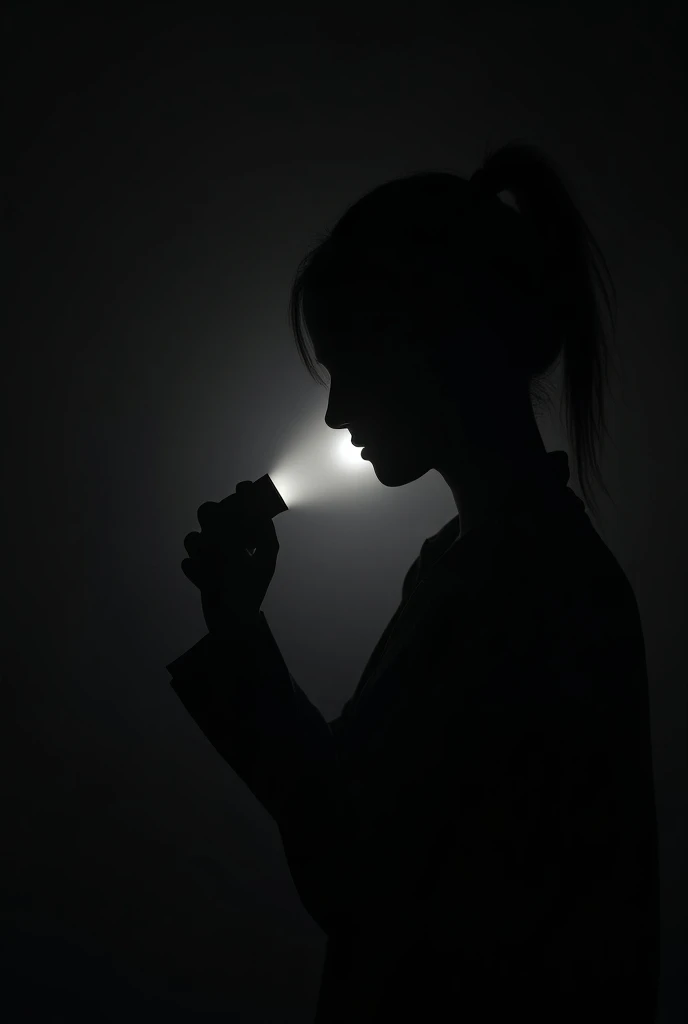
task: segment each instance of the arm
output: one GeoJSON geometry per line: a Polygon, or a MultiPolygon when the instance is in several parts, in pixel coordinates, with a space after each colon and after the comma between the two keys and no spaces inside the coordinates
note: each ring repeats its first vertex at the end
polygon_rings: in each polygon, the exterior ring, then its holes
{"type": "Polygon", "coordinates": [[[319,710],[311,703],[290,674],[262,611],[257,622],[220,639],[210,633],[168,667],[175,692],[213,746],[249,788],[279,826],[290,871],[303,905],[319,926],[329,932],[338,899],[336,860],[350,835],[348,799],[339,766],[333,734],[319,710]]]}

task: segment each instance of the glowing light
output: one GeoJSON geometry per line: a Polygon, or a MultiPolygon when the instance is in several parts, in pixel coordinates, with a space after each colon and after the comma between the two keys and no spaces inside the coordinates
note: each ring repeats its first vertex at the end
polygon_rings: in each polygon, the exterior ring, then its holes
{"type": "Polygon", "coordinates": [[[353,446],[348,432],[343,432],[338,439],[338,444],[336,447],[336,452],[341,463],[348,468],[355,470],[359,467],[367,465],[361,459],[361,449],[353,446]]]}
{"type": "Polygon", "coordinates": [[[289,508],[302,507],[341,501],[351,497],[372,496],[374,492],[375,476],[370,462],[361,459],[361,449],[351,446],[351,436],[347,430],[331,430],[321,420],[319,424],[303,423],[292,439],[289,448],[279,460],[268,469],[270,477],[289,508]]]}

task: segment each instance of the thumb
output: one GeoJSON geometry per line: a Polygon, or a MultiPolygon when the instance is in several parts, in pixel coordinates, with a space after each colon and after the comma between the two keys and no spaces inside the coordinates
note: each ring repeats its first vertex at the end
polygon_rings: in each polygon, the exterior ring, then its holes
{"type": "Polygon", "coordinates": [[[274,522],[270,517],[257,517],[252,524],[253,537],[256,547],[253,558],[258,560],[259,565],[272,566],[274,570],[280,546],[274,522]]]}
{"type": "Polygon", "coordinates": [[[246,512],[246,522],[250,529],[251,538],[255,547],[254,559],[259,556],[260,560],[269,564],[271,560],[276,560],[279,549],[279,543],[273,519],[260,511],[256,506],[256,501],[253,489],[253,483],[249,481],[240,481],[236,487],[236,493],[241,496],[241,501],[246,512]]]}

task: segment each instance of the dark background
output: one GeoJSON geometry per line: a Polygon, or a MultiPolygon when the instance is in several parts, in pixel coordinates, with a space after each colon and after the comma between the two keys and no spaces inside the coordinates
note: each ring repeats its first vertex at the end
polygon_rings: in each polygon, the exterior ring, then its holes
{"type": "MultiPolygon", "coordinates": [[[[329,719],[339,712],[399,599],[402,578],[424,539],[456,513],[450,493],[436,472],[398,491],[331,465],[332,434],[322,422],[328,395],[311,381],[298,358],[285,318],[289,285],[305,249],[362,193],[388,178],[435,166],[470,176],[486,148],[519,136],[540,145],[564,167],[618,287],[621,372],[615,382],[603,468],[615,506],[602,497],[598,528],[635,586],[646,636],[661,852],[663,944],[660,1024],[683,1020],[686,1009],[686,677],[686,324],[685,16],[683,4],[486,4],[457,15],[462,5],[427,2],[401,14],[386,6],[346,4],[213,16],[214,5],[139,5],[136,13],[75,14],[63,6],[9,5],[4,16],[4,139],[10,143],[5,197],[4,462],[3,761],[2,986],[26,1007],[8,1020],[34,1019],[34,999],[69,1008],[69,1020],[147,1020],[164,1003],[167,1020],[192,1020],[201,1009],[241,1022],[307,1022],[314,1012],[326,939],[300,905],[286,866],[276,825],[212,748],[171,691],[165,667],[205,633],[198,595],[180,571],[184,535],[197,528],[196,507],[301,457],[308,480],[324,480],[320,493],[275,520],[282,548],[264,610],[293,675],[329,719]],[[98,990],[113,1009],[94,1008],[98,990]]],[[[547,447],[567,447],[559,418],[541,421],[547,447]]]]}

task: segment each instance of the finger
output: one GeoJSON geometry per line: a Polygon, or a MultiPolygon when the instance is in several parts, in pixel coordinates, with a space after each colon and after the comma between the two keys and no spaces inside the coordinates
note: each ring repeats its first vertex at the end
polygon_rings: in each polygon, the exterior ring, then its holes
{"type": "Polygon", "coordinates": [[[216,524],[220,516],[220,506],[215,502],[209,501],[202,504],[197,511],[197,519],[202,529],[208,529],[216,524]]]}
{"type": "Polygon", "coordinates": [[[200,589],[202,580],[199,568],[191,559],[184,559],[181,563],[181,569],[185,576],[196,586],[200,589]]]}
{"type": "Polygon", "coordinates": [[[280,546],[274,522],[270,517],[262,517],[253,523],[253,535],[255,546],[255,557],[265,566],[272,565],[274,569],[280,546]]]}
{"type": "Polygon", "coordinates": [[[223,513],[225,510],[233,512],[235,508],[245,511],[251,508],[251,499],[253,487],[253,482],[249,480],[245,480],[237,483],[234,493],[227,496],[219,503],[219,508],[223,513]]]}
{"type": "Polygon", "coordinates": [[[200,533],[194,531],[188,534],[184,539],[183,544],[188,554],[193,557],[198,554],[202,546],[200,533]]]}
{"type": "Polygon", "coordinates": [[[189,580],[202,590],[210,590],[221,585],[223,577],[223,567],[222,560],[216,555],[211,556],[203,552],[195,557],[184,559],[181,564],[182,570],[189,580]]]}
{"type": "Polygon", "coordinates": [[[257,517],[261,517],[261,512],[256,503],[257,499],[254,483],[251,481],[242,481],[237,484],[236,491],[237,504],[244,518],[252,520],[257,517]]]}
{"type": "Polygon", "coordinates": [[[252,499],[253,482],[249,481],[242,481],[237,486],[237,491],[223,499],[208,516],[209,524],[207,532],[217,535],[231,536],[248,548],[256,547],[252,540],[254,518],[255,514],[252,499]]]}

